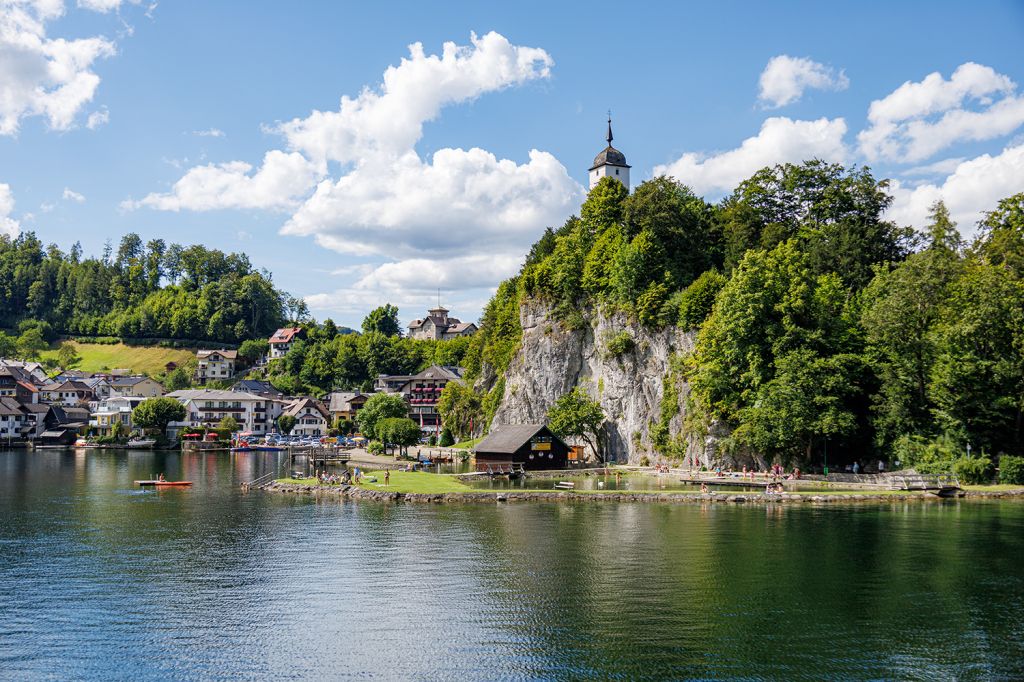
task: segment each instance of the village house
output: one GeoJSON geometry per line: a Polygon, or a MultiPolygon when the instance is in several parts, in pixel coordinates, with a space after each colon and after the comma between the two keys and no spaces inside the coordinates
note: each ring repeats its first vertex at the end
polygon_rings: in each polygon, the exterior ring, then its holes
{"type": "MultiPolygon", "coordinates": [[[[38,388],[39,383],[34,375],[20,367],[0,364],[0,396],[13,397],[17,396],[19,389],[19,383],[21,386],[21,390],[32,390],[26,387],[30,386],[38,388]]],[[[44,383],[50,383],[48,380],[44,383]]]]}
{"type": "Polygon", "coordinates": [[[24,432],[27,439],[34,439],[41,435],[47,428],[48,418],[51,423],[55,421],[52,416],[52,406],[42,403],[36,403],[21,403],[21,407],[25,415],[25,423],[24,432]]]}
{"type": "Polygon", "coordinates": [[[417,319],[410,323],[408,329],[408,336],[415,339],[432,340],[448,340],[471,335],[477,331],[477,326],[473,323],[464,323],[457,318],[447,316],[449,310],[439,305],[437,307],[428,311],[428,316],[422,319],[417,319]]]}
{"type": "Polygon", "coordinates": [[[196,381],[201,385],[205,384],[210,380],[226,380],[234,376],[237,360],[237,350],[201,350],[197,351],[196,381]]]}
{"type": "Polygon", "coordinates": [[[294,417],[296,421],[289,435],[319,437],[326,436],[330,426],[330,416],[326,408],[318,401],[312,398],[306,397],[293,400],[285,406],[282,414],[294,417]]]}
{"type": "Polygon", "coordinates": [[[90,414],[89,426],[96,431],[103,435],[109,435],[113,427],[117,424],[122,424],[129,433],[132,429],[132,411],[141,403],[149,398],[141,396],[115,396],[100,401],[97,406],[90,414]]]}
{"type": "Polygon", "coordinates": [[[236,420],[242,432],[257,434],[264,434],[274,429],[275,421],[281,410],[281,404],[277,401],[255,394],[223,390],[201,389],[173,391],[166,396],[176,399],[186,407],[187,413],[186,421],[173,423],[170,428],[175,430],[187,427],[215,427],[224,417],[231,416],[236,420]]]}
{"type": "Polygon", "coordinates": [[[26,436],[26,426],[28,422],[28,416],[21,406],[13,397],[0,397],[0,443],[9,443],[13,440],[20,440],[26,436]]]}
{"type": "Polygon", "coordinates": [[[464,370],[460,367],[434,365],[415,375],[379,375],[374,386],[378,391],[400,393],[409,405],[409,417],[417,423],[423,432],[439,434],[441,427],[441,417],[437,410],[437,403],[444,387],[451,381],[461,381],[464,370]]]}
{"type": "Polygon", "coordinates": [[[366,401],[370,396],[366,394],[358,392],[342,392],[338,391],[330,394],[328,404],[328,410],[331,416],[332,423],[340,418],[355,423],[358,411],[364,406],[366,401]]]}
{"type": "Polygon", "coordinates": [[[86,383],[76,380],[67,380],[62,382],[56,382],[45,385],[40,388],[40,396],[42,401],[67,406],[74,406],[86,403],[95,398],[94,392],[86,383]]]}
{"type": "Polygon", "coordinates": [[[269,381],[249,379],[243,379],[233,384],[229,390],[237,392],[243,392],[250,393],[273,399],[283,397],[283,393],[275,388],[269,381]]]}
{"type": "Polygon", "coordinates": [[[301,327],[279,328],[268,340],[270,347],[269,358],[274,359],[284,357],[291,348],[293,343],[304,335],[304,331],[301,327]]]}
{"type": "Polygon", "coordinates": [[[19,379],[33,383],[38,384],[46,383],[50,381],[49,376],[43,366],[37,362],[27,362],[16,360],[4,359],[0,359],[0,367],[5,367],[15,371],[19,379]]]}
{"type": "Polygon", "coordinates": [[[159,397],[164,394],[164,388],[160,383],[148,376],[115,377],[109,380],[109,397],[140,397],[144,398],[159,397]]]}

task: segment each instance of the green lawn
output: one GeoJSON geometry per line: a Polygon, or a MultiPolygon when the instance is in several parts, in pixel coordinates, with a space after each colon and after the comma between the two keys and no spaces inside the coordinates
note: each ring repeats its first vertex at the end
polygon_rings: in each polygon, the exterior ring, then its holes
{"type": "Polygon", "coordinates": [[[424,472],[391,471],[389,485],[384,486],[384,471],[374,471],[366,473],[360,487],[371,490],[385,490],[393,492],[439,494],[453,492],[473,492],[476,490],[464,484],[454,476],[424,472]],[[377,478],[377,483],[371,483],[366,481],[367,476],[377,478]]]}
{"type": "Polygon", "coordinates": [[[481,437],[464,441],[457,443],[450,447],[457,449],[470,449],[474,447],[484,439],[483,435],[481,437]]]}
{"type": "MultiPolygon", "coordinates": [[[[153,375],[163,372],[167,363],[172,361],[181,366],[196,355],[194,350],[164,348],[156,346],[128,346],[120,343],[111,345],[81,343],[70,341],[83,360],[74,369],[92,372],[114,369],[128,369],[135,373],[142,373],[153,375]]],[[[56,348],[43,352],[44,357],[56,357],[56,348]]]]}
{"type": "Polygon", "coordinates": [[[982,485],[974,484],[966,484],[962,486],[965,490],[980,492],[1001,492],[1024,489],[1024,485],[1014,484],[986,484],[982,485]]]}

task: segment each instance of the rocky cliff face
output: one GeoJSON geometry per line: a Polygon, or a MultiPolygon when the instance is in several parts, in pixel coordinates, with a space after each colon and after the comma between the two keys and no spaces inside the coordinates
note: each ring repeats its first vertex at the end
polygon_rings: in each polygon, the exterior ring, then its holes
{"type": "MultiPolygon", "coordinates": [[[[522,344],[505,377],[505,391],[491,426],[544,421],[547,410],[559,398],[579,385],[600,402],[608,418],[604,442],[609,461],[637,463],[646,454],[655,462],[657,453],[652,442],[651,426],[659,421],[666,377],[670,375],[670,359],[674,354],[690,352],[693,347],[694,335],[674,328],[652,331],[630,322],[621,314],[606,316],[599,311],[586,311],[590,326],[577,330],[568,330],[552,317],[550,310],[542,303],[528,301],[520,307],[520,320],[523,331],[522,344]],[[632,348],[616,356],[609,350],[609,342],[626,331],[632,340],[632,348]]],[[[682,434],[687,387],[682,379],[672,376],[676,405],[669,426],[669,437],[681,436],[687,447],[687,457],[706,460],[704,440],[682,434]]]]}

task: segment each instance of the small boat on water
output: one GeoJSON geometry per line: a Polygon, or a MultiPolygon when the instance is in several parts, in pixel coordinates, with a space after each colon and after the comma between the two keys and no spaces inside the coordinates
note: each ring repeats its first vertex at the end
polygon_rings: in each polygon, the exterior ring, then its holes
{"type": "Polygon", "coordinates": [[[127,446],[132,449],[146,449],[154,447],[156,444],[156,439],[134,439],[128,441],[127,446]]]}
{"type": "Polygon", "coordinates": [[[159,487],[174,487],[191,486],[193,481],[171,481],[149,480],[136,480],[135,483],[140,486],[144,487],[148,486],[159,487]]]}
{"type": "Polygon", "coordinates": [[[77,449],[88,448],[96,448],[100,446],[96,443],[82,438],[78,438],[75,442],[73,447],[77,449]]]}

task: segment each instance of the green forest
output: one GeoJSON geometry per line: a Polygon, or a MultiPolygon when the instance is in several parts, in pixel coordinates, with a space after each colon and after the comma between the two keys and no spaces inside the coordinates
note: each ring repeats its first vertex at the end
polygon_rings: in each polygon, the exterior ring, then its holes
{"type": "Polygon", "coordinates": [[[125,234],[116,250],[108,243],[101,257],[83,257],[81,246],[76,243],[66,254],[55,245],[44,246],[34,233],[27,232],[14,237],[0,235],[0,326],[14,329],[27,320],[39,321],[58,335],[113,337],[128,339],[166,339],[236,343],[246,339],[266,337],[287,320],[307,317],[305,303],[275,288],[268,273],[255,270],[245,254],[226,253],[196,245],[186,247],[156,239],[144,244],[138,234],[125,234]]]}
{"type": "MultiPolygon", "coordinates": [[[[641,184],[630,194],[616,179],[604,178],[592,189],[580,212],[557,229],[548,229],[531,249],[518,276],[502,283],[484,314],[464,361],[472,377],[502,375],[520,342],[519,303],[528,297],[546,301],[567,329],[583,328],[587,311],[620,312],[651,329],[673,324],[697,334],[695,351],[676,360],[674,367],[689,383],[687,430],[726,433],[721,446],[732,453],[757,453],[777,462],[821,463],[826,453],[838,460],[875,454],[924,469],[945,467],[972,447],[976,467],[985,468],[993,455],[1021,455],[1024,409],[1024,193],[1006,198],[984,216],[971,243],[965,243],[942,202],[933,205],[928,225],[899,226],[883,217],[891,202],[887,181],[874,178],[869,170],[813,161],[762,169],[714,205],[672,180],[661,176],[641,184]]],[[[681,458],[684,443],[664,433],[655,441],[663,456],[681,458]]],[[[496,405],[505,386],[499,378],[481,404],[496,405]]],[[[652,415],[652,435],[676,410],[663,404],[662,415],[652,415]]],[[[612,341],[621,353],[633,348],[628,333],[612,341]]]]}
{"type": "MultiPolygon", "coordinates": [[[[374,378],[381,374],[414,374],[434,364],[459,366],[470,346],[470,337],[464,337],[446,341],[418,340],[401,336],[397,308],[389,303],[372,310],[363,321],[360,334],[346,328],[339,328],[330,318],[321,323],[310,321],[302,323],[305,333],[303,338],[293,343],[288,353],[282,358],[271,361],[266,369],[252,373],[251,377],[264,377],[285,394],[295,395],[306,393],[320,396],[335,389],[371,391],[374,378]]],[[[266,341],[244,343],[239,351],[242,356],[255,357],[265,351],[266,341]]]]}

